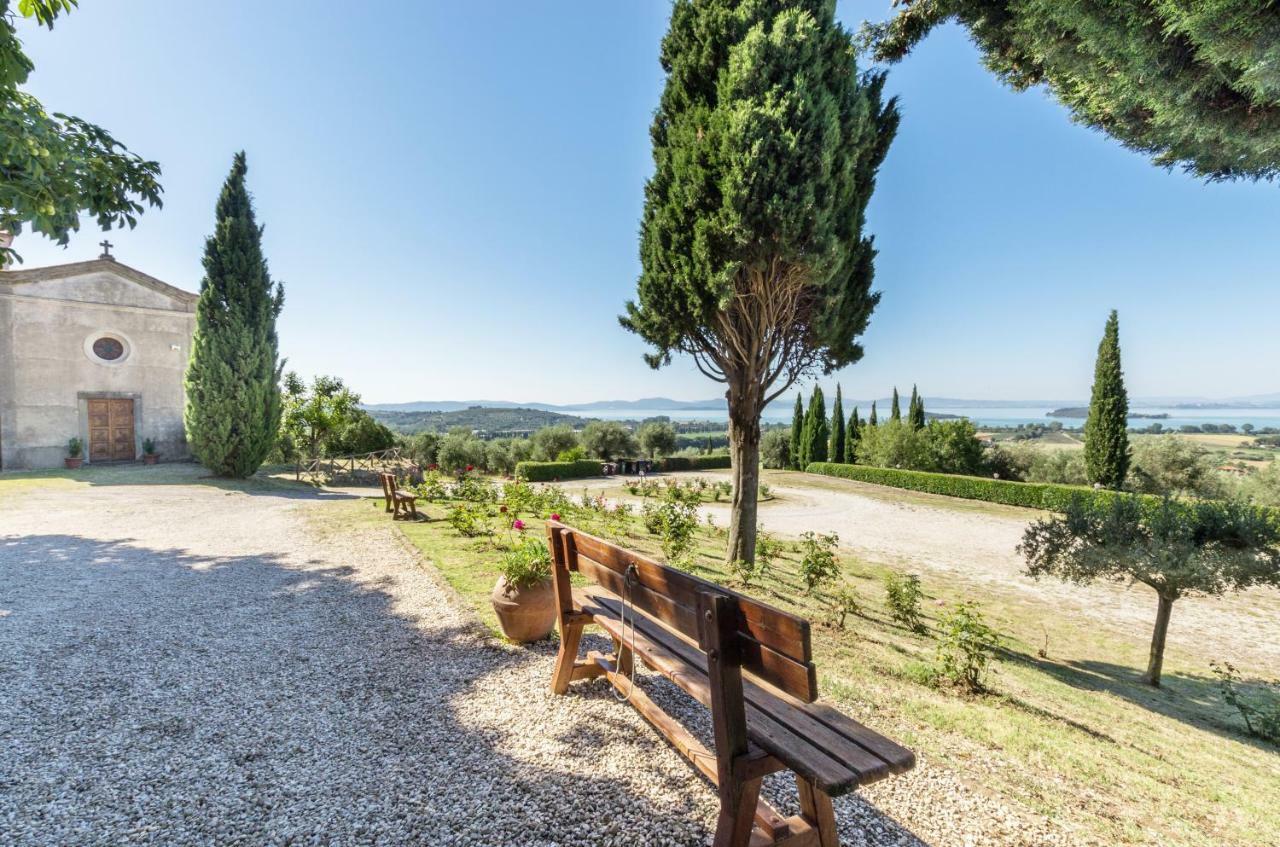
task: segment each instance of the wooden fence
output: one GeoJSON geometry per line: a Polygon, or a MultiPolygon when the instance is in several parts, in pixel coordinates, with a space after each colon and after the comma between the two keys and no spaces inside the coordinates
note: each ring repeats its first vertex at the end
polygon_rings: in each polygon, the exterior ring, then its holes
{"type": "Polygon", "coordinates": [[[319,458],[300,461],[296,464],[295,471],[297,480],[305,478],[314,483],[331,484],[378,484],[378,474],[383,472],[394,473],[398,479],[407,479],[413,482],[421,482],[423,469],[399,448],[395,448],[356,455],[319,458]]]}

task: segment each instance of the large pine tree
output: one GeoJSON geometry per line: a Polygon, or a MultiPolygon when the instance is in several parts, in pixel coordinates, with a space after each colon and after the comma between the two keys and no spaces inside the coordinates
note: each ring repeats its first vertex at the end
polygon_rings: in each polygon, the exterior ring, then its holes
{"type": "Polygon", "coordinates": [[[675,0],[660,59],[667,81],[651,127],[654,169],[646,187],[641,229],[641,278],[621,323],[653,346],[646,359],[653,368],[669,364],[677,353],[687,354],[703,374],[726,385],[734,488],[726,560],[755,561],[761,410],[805,376],[831,372],[861,359],[860,339],[879,297],[871,288],[875,249],[863,225],[876,174],[897,128],[895,103],[883,99],[883,75],[859,72],[852,37],[835,19],[835,0],[675,0]]]}
{"type": "Polygon", "coordinates": [[[1084,453],[1087,476],[1090,482],[1111,489],[1121,489],[1127,475],[1130,457],[1128,438],[1128,400],[1123,378],[1118,328],[1118,314],[1114,309],[1109,317],[1098,349],[1091,401],[1084,434],[1084,453]]]}
{"type": "Polygon", "coordinates": [[[790,461],[793,469],[802,470],[801,457],[804,434],[805,414],[801,393],[797,392],[790,435],[790,461]]]}
{"type": "Polygon", "coordinates": [[[845,432],[845,422],[842,403],[842,393],[840,385],[838,384],[832,412],[830,430],[830,447],[828,453],[829,461],[839,463],[845,462],[846,437],[845,432]]]}
{"type": "Polygon", "coordinates": [[[250,476],[259,468],[275,444],[281,418],[280,374],[276,321],[283,304],[283,286],[272,282],[261,247],[261,228],[257,225],[245,179],[247,166],[244,152],[235,155],[233,166],[217,202],[215,232],[205,241],[204,272],[196,314],[196,328],[185,382],[187,398],[185,417],[187,437],[193,455],[216,476],[240,478],[250,476]]]}
{"type": "Polygon", "coordinates": [[[820,386],[815,385],[806,416],[802,448],[802,469],[807,467],[810,462],[826,462],[829,439],[829,425],[827,420],[824,395],[820,386]]]}

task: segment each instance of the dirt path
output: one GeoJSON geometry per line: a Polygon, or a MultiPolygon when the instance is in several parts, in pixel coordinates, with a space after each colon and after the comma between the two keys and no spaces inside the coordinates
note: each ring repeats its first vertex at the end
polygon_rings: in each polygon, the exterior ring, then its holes
{"type": "MultiPolygon", "coordinates": [[[[777,498],[760,504],[759,521],[766,530],[791,539],[806,531],[837,532],[842,547],[868,561],[976,581],[1091,617],[1107,625],[1145,638],[1155,614],[1155,597],[1146,586],[1101,585],[1075,586],[1048,579],[1037,581],[1024,575],[1025,561],[1015,552],[1026,526],[1041,514],[1030,510],[979,503],[806,474],[768,471],[764,476],[777,498]]],[[[1262,669],[1280,667],[1280,590],[1257,589],[1223,598],[1185,598],[1176,604],[1170,632],[1171,649],[1194,649],[1198,655],[1249,664],[1262,669]]],[[[622,500],[639,501],[624,492],[617,481],[594,480],[563,484],[567,489],[605,491],[622,500]]],[[[723,525],[729,521],[727,504],[708,504],[701,509],[723,525]]],[[[728,478],[725,472],[674,474],[678,477],[728,478]]]]}

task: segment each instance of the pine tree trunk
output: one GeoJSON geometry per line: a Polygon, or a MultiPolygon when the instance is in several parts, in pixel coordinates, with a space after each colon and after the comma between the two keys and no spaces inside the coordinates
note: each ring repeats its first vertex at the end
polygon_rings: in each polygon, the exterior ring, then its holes
{"type": "Polygon", "coordinates": [[[1160,687],[1163,659],[1169,622],[1174,599],[1160,595],[1158,602],[1158,611],[1150,649],[1149,663],[1142,680],[1153,687],[1160,687]]]}
{"type": "Polygon", "coordinates": [[[757,506],[759,479],[760,413],[758,406],[746,403],[734,405],[731,401],[729,437],[732,467],[733,491],[726,561],[754,562],[757,532],[757,506]]]}

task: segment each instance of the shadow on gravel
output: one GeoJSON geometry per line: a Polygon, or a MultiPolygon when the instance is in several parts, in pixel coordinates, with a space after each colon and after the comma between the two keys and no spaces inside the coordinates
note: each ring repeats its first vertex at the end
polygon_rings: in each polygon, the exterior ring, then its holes
{"type": "MultiPolygon", "coordinates": [[[[515,650],[478,637],[474,626],[442,623],[426,610],[361,579],[351,567],[297,568],[271,556],[209,557],[64,534],[0,539],[0,816],[17,844],[114,844],[140,840],[163,844],[261,843],[523,845],[702,845],[716,805],[713,791],[672,753],[627,705],[597,702],[610,696],[601,685],[578,687],[573,696],[557,699],[547,691],[553,645],[515,650]]],[[[868,841],[860,814],[880,815],[859,800],[839,800],[836,809],[849,825],[845,844],[923,844],[883,815],[868,841]]]]}
{"type": "Polygon", "coordinates": [[[267,469],[246,480],[225,479],[212,476],[201,466],[188,462],[176,462],[149,466],[138,463],[129,463],[88,466],[75,470],[56,469],[36,471],[17,471],[0,474],[0,494],[6,482],[22,483],[25,492],[37,492],[45,482],[65,488],[66,484],[99,487],[147,485],[162,486],[205,486],[249,495],[309,500],[336,500],[357,499],[358,495],[343,491],[327,490],[279,476],[267,475],[267,469]]]}

